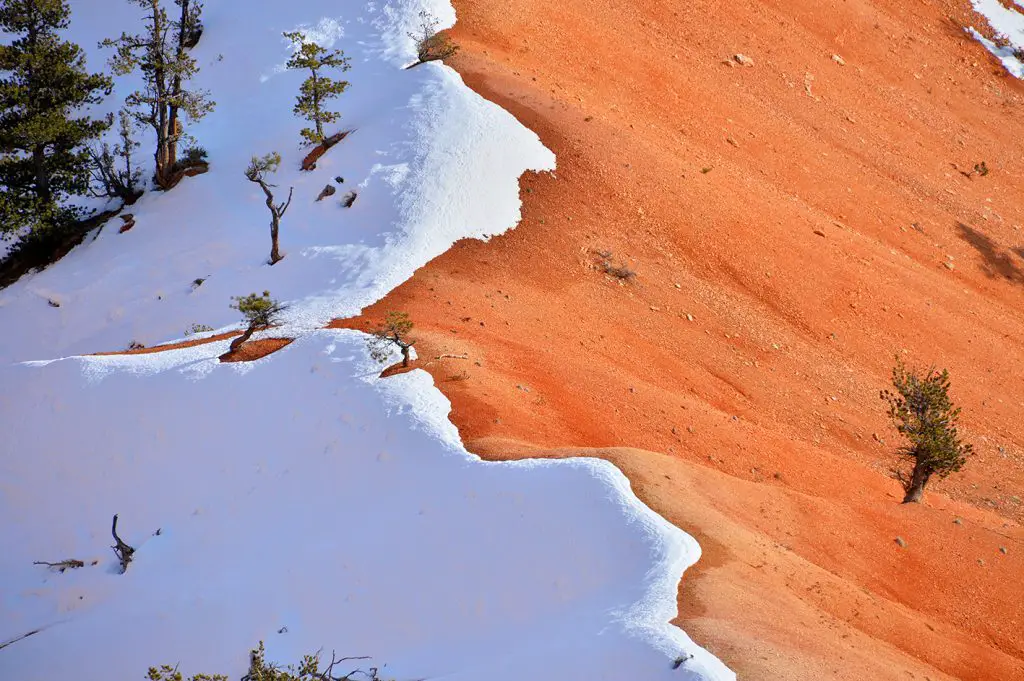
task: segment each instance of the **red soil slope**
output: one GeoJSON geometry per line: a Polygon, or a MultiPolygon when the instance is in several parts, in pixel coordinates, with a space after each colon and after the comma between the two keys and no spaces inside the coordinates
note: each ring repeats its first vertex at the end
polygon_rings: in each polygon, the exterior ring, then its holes
{"type": "Polygon", "coordinates": [[[626,471],[643,500],[701,541],[706,555],[681,585],[679,625],[747,679],[1024,679],[1024,411],[1024,232],[1023,88],[962,32],[962,22],[977,22],[965,2],[872,0],[722,3],[651,0],[456,0],[461,54],[453,63],[472,88],[514,113],[558,154],[557,173],[523,178],[524,220],[517,229],[488,243],[461,242],[352,324],[361,328],[390,309],[408,310],[418,326],[422,362],[453,402],[453,417],[470,449],[491,457],[585,453],[611,458],[626,471]],[[931,486],[922,505],[901,506],[899,485],[887,474],[896,444],[879,399],[897,352],[912,363],[948,366],[976,455],[962,474],[931,486]],[[636,269],[636,280],[623,284],[595,268],[597,250],[636,269]],[[982,160],[992,171],[983,178],[959,174],[982,160]],[[754,60],[749,68],[733,61],[737,52],[754,60]]]}

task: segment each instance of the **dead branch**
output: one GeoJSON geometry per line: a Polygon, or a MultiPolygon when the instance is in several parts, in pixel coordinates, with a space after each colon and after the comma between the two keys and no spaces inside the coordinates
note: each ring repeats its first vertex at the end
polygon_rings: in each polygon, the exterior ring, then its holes
{"type": "Polygon", "coordinates": [[[33,562],[34,565],[44,565],[60,573],[64,572],[68,569],[75,569],[84,567],[84,562],[77,559],[67,559],[58,562],[36,561],[33,562]]]}
{"type": "Polygon", "coordinates": [[[434,358],[435,360],[448,359],[468,359],[468,353],[460,355],[450,354],[443,354],[439,355],[434,358]]]}
{"type": "Polygon", "coordinates": [[[14,638],[8,640],[4,642],[0,643],[0,650],[9,646],[19,641],[41,632],[44,628],[38,628],[40,629],[35,629],[14,638]]]}
{"type": "Polygon", "coordinates": [[[119,560],[122,574],[126,572],[128,566],[132,560],[135,549],[121,540],[117,533],[116,529],[118,520],[118,515],[114,513],[112,524],[112,535],[115,541],[115,545],[112,548],[119,560]]]}

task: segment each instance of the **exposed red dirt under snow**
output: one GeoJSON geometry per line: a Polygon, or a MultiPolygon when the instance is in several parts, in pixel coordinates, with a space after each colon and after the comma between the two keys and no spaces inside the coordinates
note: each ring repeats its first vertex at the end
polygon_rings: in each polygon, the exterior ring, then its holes
{"type": "Polygon", "coordinates": [[[966,2],[870,0],[738,3],[578,0],[564,2],[455,0],[461,53],[453,63],[471,87],[513,113],[558,154],[558,171],[523,179],[524,221],[513,231],[489,242],[460,242],[348,327],[365,328],[390,309],[408,311],[417,325],[421,363],[453,402],[453,418],[469,448],[487,457],[596,455],[619,464],[645,502],[700,540],[705,556],[681,583],[679,625],[747,679],[1024,679],[1024,425],[1024,258],[1023,87],[963,33],[962,23],[977,22],[966,2]],[[887,474],[897,445],[879,397],[897,353],[911,363],[949,367],[975,455],[962,474],[931,486],[922,505],[902,506],[900,485],[887,474]],[[595,268],[598,250],[637,270],[636,280],[624,284],[595,268]],[[970,179],[959,173],[982,160],[992,173],[970,179]],[[735,62],[737,52],[753,58],[752,68],[735,62]],[[469,358],[430,360],[448,352],[469,358]]]}

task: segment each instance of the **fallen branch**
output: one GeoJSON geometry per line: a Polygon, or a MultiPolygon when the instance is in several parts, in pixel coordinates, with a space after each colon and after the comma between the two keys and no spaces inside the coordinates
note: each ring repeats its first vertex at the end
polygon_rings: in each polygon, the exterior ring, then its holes
{"type": "Polygon", "coordinates": [[[0,650],[19,641],[29,637],[42,631],[42,627],[38,629],[35,629],[14,638],[6,641],[0,644],[0,650]]]}
{"type": "Polygon", "coordinates": [[[450,354],[444,354],[436,356],[434,359],[437,360],[450,358],[451,359],[468,359],[468,353],[460,355],[450,354]]]}
{"type": "Polygon", "coordinates": [[[35,565],[44,565],[60,573],[64,572],[68,569],[75,569],[84,567],[84,562],[77,559],[67,559],[59,562],[35,561],[32,563],[35,565]]]}
{"type": "Polygon", "coordinates": [[[112,524],[112,535],[116,543],[112,548],[117,556],[119,560],[121,568],[121,574],[124,574],[133,557],[135,549],[121,540],[117,533],[116,529],[118,520],[118,515],[114,514],[112,524]]]}

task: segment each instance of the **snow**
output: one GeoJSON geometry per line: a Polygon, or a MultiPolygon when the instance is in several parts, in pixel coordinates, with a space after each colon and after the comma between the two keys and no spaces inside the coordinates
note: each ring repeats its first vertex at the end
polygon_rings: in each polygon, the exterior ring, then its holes
{"type": "Polygon", "coordinates": [[[1005,40],[1005,44],[999,45],[986,38],[971,26],[967,31],[1001,61],[1008,72],[1018,78],[1024,78],[1024,63],[1018,55],[1024,54],[1024,17],[1019,10],[1024,8],[1020,2],[1015,2],[1017,8],[1011,8],[1003,5],[997,0],[971,0],[974,10],[984,16],[993,30],[1005,40]]]}
{"type": "MultiPolygon", "coordinates": [[[[40,632],[0,649],[0,679],[140,679],[151,664],[180,664],[182,673],[244,673],[247,650],[265,639],[270,661],[289,662],[320,647],[346,655],[372,655],[389,679],[733,679],[734,675],[673,625],[678,579],[700,555],[697,542],[640,504],[617,468],[595,459],[486,463],[467,453],[448,417],[450,405],[422,370],[381,381],[359,333],[319,329],[331,317],[350,315],[375,301],[461,237],[485,238],[515,226],[521,213],[516,179],[526,170],[553,170],[555,158],[527,128],[465,87],[456,73],[436,63],[403,71],[415,54],[407,35],[425,5],[448,26],[455,16],[447,2],[365,2],[340,16],[335,2],[273,3],[209,0],[197,55],[219,108],[191,130],[210,154],[211,171],[164,194],[149,192],[131,209],[137,226],[122,235],[111,224],[58,263],[0,292],[0,345],[0,594],[0,645],[39,628],[40,632]],[[351,135],[321,159],[315,172],[299,173],[298,121],[290,111],[302,75],[281,70],[290,48],[280,32],[303,27],[346,51],[353,61],[350,90],[337,101],[351,135]],[[297,340],[273,355],[249,364],[220,364],[227,341],[150,355],[73,357],[78,354],[171,340],[195,322],[226,329],[237,321],[229,297],[266,289],[290,304],[285,330],[297,340]],[[283,261],[270,268],[268,215],[258,189],[241,176],[249,156],[273,150],[283,155],[278,192],[295,186],[295,199],[281,226],[283,261]],[[108,527],[116,512],[121,536],[138,550],[126,574],[118,574],[108,527]],[[31,563],[75,557],[87,566],[59,574],[31,563]],[[335,197],[315,204],[316,194],[337,174],[346,180],[335,197]],[[350,210],[339,207],[338,197],[355,186],[360,196],[350,210]],[[695,656],[673,671],[672,659],[695,656]]],[[[137,9],[122,0],[77,1],[70,37],[88,49],[94,70],[103,64],[96,41],[136,27],[137,9]]],[[[119,81],[118,98],[133,86],[119,81]]]]}

